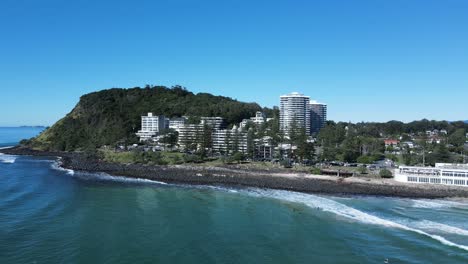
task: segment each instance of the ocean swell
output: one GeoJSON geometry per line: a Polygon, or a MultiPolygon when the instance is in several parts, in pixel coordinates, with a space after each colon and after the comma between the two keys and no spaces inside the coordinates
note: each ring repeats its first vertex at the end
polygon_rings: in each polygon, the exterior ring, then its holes
{"type": "MultiPolygon", "coordinates": [[[[331,213],[345,218],[364,223],[383,226],[391,228],[396,228],[417,233],[435,240],[445,245],[458,248],[463,250],[468,251],[468,246],[454,243],[441,236],[432,234],[422,230],[409,226],[374,216],[329,199],[313,195],[279,190],[271,190],[249,189],[246,194],[258,197],[267,197],[295,203],[303,204],[309,207],[331,213]]],[[[442,228],[449,233],[458,232],[458,234],[468,234],[468,231],[457,228],[431,222],[432,223],[424,222],[423,223],[427,228],[430,223],[434,227],[442,228]]]]}

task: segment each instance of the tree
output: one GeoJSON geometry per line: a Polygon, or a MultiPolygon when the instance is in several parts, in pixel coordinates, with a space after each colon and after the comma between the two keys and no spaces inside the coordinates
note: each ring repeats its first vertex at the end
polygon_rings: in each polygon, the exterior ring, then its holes
{"type": "Polygon", "coordinates": [[[231,132],[230,130],[226,130],[226,135],[225,139],[226,151],[227,153],[225,154],[229,154],[233,151],[231,141],[231,132]]]}
{"type": "Polygon", "coordinates": [[[451,163],[452,161],[452,157],[450,153],[445,144],[438,144],[438,145],[434,150],[434,152],[430,154],[428,158],[431,165],[433,165],[436,163],[451,163]]]}
{"type": "Polygon", "coordinates": [[[297,146],[296,153],[296,154],[302,162],[305,159],[312,160],[315,152],[314,146],[312,143],[308,142],[308,136],[307,136],[305,128],[300,128],[298,133],[293,144],[297,146]]]}
{"type": "Polygon", "coordinates": [[[167,145],[171,148],[175,146],[177,144],[178,138],[178,132],[172,129],[167,129],[169,130],[166,130],[161,133],[163,136],[160,142],[167,145]]]}
{"type": "Polygon", "coordinates": [[[247,133],[247,154],[249,157],[253,159],[255,155],[255,142],[256,136],[254,130],[255,129],[250,129],[247,133]]]}
{"type": "Polygon", "coordinates": [[[294,115],[289,127],[288,134],[290,141],[291,144],[294,144],[298,139],[299,134],[298,133],[300,128],[299,127],[296,119],[294,115]]]}
{"type": "Polygon", "coordinates": [[[207,156],[208,152],[212,147],[212,132],[213,134],[212,128],[205,124],[203,127],[201,135],[201,139],[199,142],[201,143],[200,154],[201,157],[204,158],[207,156]]]}
{"type": "Polygon", "coordinates": [[[379,173],[380,177],[383,178],[393,178],[393,174],[390,170],[386,169],[381,169],[379,173]]]}
{"type": "Polygon", "coordinates": [[[460,129],[458,129],[448,137],[448,142],[458,148],[464,146],[466,139],[466,130],[462,128],[460,129]]]}
{"type": "Polygon", "coordinates": [[[236,163],[240,163],[245,158],[243,153],[239,152],[235,152],[232,156],[232,160],[238,162],[236,163]]]}

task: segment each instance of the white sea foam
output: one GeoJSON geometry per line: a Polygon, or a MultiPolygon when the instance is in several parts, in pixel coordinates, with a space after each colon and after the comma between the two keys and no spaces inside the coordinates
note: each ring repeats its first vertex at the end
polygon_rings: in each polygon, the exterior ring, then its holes
{"type": "Polygon", "coordinates": [[[70,175],[74,175],[74,170],[70,169],[67,169],[60,166],[60,162],[58,161],[51,163],[51,168],[55,170],[63,171],[70,175]]]}
{"type": "Polygon", "coordinates": [[[11,164],[16,162],[17,156],[2,154],[4,153],[0,153],[0,163],[7,163],[11,164]]]}
{"type": "Polygon", "coordinates": [[[152,184],[167,185],[167,183],[147,179],[137,178],[132,178],[120,176],[115,176],[100,172],[94,172],[76,171],[69,169],[64,168],[60,166],[60,161],[56,161],[51,164],[51,168],[57,170],[65,172],[69,175],[82,179],[86,180],[109,181],[117,182],[132,183],[143,183],[152,184]]]}
{"type": "MultiPolygon", "coordinates": [[[[345,218],[364,223],[383,226],[392,228],[396,228],[413,232],[426,236],[446,245],[468,251],[468,246],[457,244],[448,240],[441,236],[431,234],[419,229],[374,216],[329,199],[313,195],[292,192],[275,190],[262,190],[254,189],[247,192],[248,194],[261,197],[268,197],[285,201],[303,204],[307,206],[325,211],[345,218]]],[[[445,226],[444,229],[450,232],[458,231],[453,227],[445,226]]]]}
{"type": "Polygon", "coordinates": [[[83,179],[95,180],[104,181],[120,182],[127,183],[141,183],[150,184],[167,185],[169,184],[163,182],[146,179],[140,178],[132,178],[120,176],[115,176],[100,172],[96,173],[97,172],[85,172],[79,171],[74,173],[74,176],[83,179]]]}
{"type": "Polygon", "coordinates": [[[0,147],[0,150],[5,149],[13,148],[15,146],[7,146],[3,147],[0,147]]]}
{"type": "Polygon", "coordinates": [[[418,221],[413,223],[414,227],[418,228],[419,229],[437,231],[452,234],[464,236],[468,236],[468,230],[463,229],[461,228],[448,225],[431,221],[427,220],[421,220],[423,221],[418,221]]]}
{"type": "Polygon", "coordinates": [[[468,208],[468,204],[454,201],[444,200],[437,200],[417,199],[413,199],[415,200],[411,200],[412,206],[412,207],[417,208],[433,209],[444,208],[468,208]]]}

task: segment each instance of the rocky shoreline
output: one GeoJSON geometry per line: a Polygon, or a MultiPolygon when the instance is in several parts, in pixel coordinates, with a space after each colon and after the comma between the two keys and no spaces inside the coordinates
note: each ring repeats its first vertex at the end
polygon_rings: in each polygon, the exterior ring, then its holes
{"type": "Polygon", "coordinates": [[[365,195],[422,198],[436,198],[459,197],[468,198],[468,188],[462,187],[439,185],[413,184],[399,183],[392,180],[356,178],[343,178],[295,173],[288,173],[272,171],[256,170],[250,171],[221,167],[192,166],[184,165],[162,166],[153,166],[137,164],[122,164],[91,160],[79,153],[59,152],[47,152],[37,151],[25,148],[16,147],[9,149],[2,149],[0,152],[13,155],[54,156],[61,157],[61,166],[75,171],[102,172],[115,176],[146,179],[170,183],[179,183],[197,185],[216,185],[246,187],[253,187],[285,190],[308,193],[314,193],[348,195],[365,195]]]}

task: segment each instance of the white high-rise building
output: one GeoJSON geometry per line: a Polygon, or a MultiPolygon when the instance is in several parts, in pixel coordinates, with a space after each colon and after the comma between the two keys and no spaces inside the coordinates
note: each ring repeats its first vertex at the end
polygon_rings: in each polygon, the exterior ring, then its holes
{"type": "Polygon", "coordinates": [[[292,125],[294,121],[298,128],[305,128],[306,134],[310,135],[310,119],[310,97],[296,92],[286,95],[280,96],[280,130],[287,135],[290,131],[292,125]]]}
{"type": "Polygon", "coordinates": [[[167,127],[166,124],[166,118],[163,116],[155,116],[150,112],[145,116],[141,116],[141,130],[140,130],[135,134],[140,137],[140,141],[144,141],[150,139],[165,128],[167,127]]]}
{"type": "Polygon", "coordinates": [[[310,103],[311,117],[311,133],[313,134],[317,133],[325,126],[327,119],[327,105],[323,103],[320,103],[316,101],[311,101],[310,103]]]}

